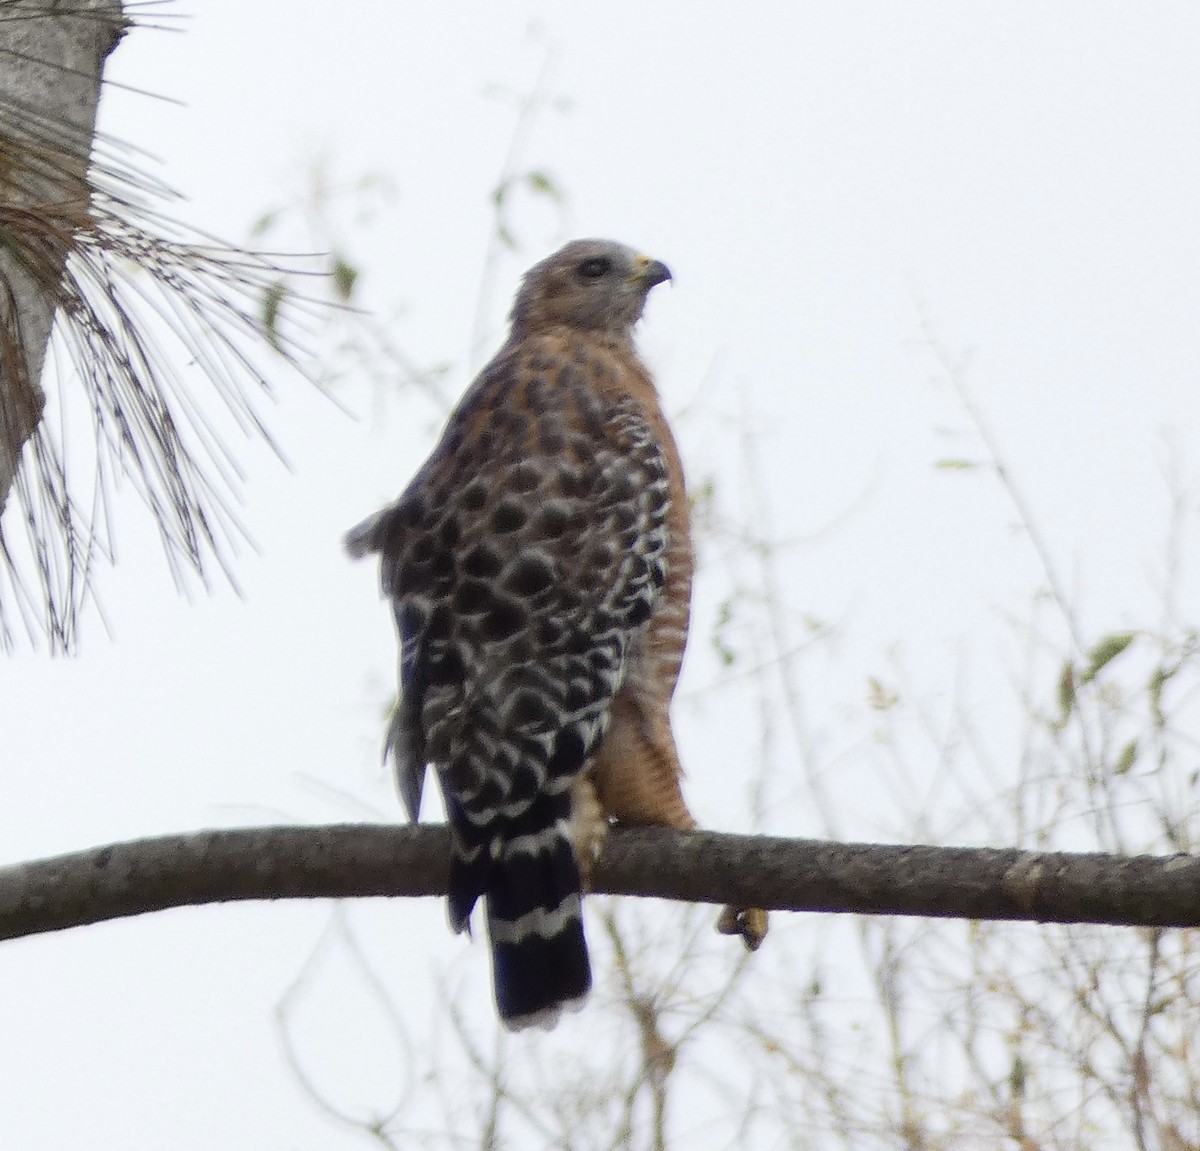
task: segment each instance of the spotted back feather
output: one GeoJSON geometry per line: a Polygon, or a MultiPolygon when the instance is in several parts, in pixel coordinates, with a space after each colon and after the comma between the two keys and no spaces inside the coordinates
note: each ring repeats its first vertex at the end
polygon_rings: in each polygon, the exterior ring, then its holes
{"type": "Polygon", "coordinates": [[[571,789],[603,742],[614,702],[629,674],[643,665],[647,636],[668,579],[672,501],[671,463],[643,400],[620,385],[636,362],[627,330],[589,335],[560,324],[518,332],[462,398],[432,455],[399,500],[349,533],[351,554],[380,553],[383,591],[392,600],[400,642],[400,696],[387,737],[402,796],[413,820],[418,815],[426,764],[434,766],[454,837],[448,913],[454,930],[464,930],[478,898],[485,898],[499,1012],[510,1027],[546,1022],[586,994],[591,978],[581,918],[581,879],[570,836],[571,789]]]}

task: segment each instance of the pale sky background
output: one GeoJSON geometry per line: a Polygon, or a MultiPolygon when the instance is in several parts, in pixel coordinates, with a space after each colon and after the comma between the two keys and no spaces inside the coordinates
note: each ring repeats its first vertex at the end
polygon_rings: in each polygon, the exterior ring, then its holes
{"type": "MultiPolygon", "coordinates": [[[[1007,621],[1039,586],[1039,568],[1001,490],[987,474],[938,471],[935,461],[982,454],[922,335],[923,313],[948,350],[973,354],[967,379],[1076,599],[1086,639],[1156,619],[1169,510],[1168,467],[1192,482],[1185,521],[1195,543],[1200,386],[1200,10],[1190,3],[772,4],[746,9],[691,3],[433,5],[205,0],[172,32],[133,30],[111,60],[109,79],[183,104],[110,87],[101,104],[101,130],[146,149],[153,170],[187,197],[176,214],[209,232],[240,242],[263,211],[299,200],[318,159],[335,183],[382,175],[396,191],[364,224],[340,214],[347,251],[363,270],[362,303],[391,318],[390,337],[417,364],[450,364],[442,389],[456,397],[475,368],[470,347],[493,219],[490,200],[517,122],[509,92],[531,90],[549,53],[545,90],[569,103],[534,118],[517,165],[549,171],[568,197],[563,215],[527,196],[514,215],[522,250],[494,266],[483,310],[488,350],[499,344],[511,291],[524,268],[570,236],[612,236],[668,262],[676,283],[653,294],[640,339],[676,425],[691,483],[713,479],[726,517],[744,507],[746,442],[769,489],[774,534],[793,543],[784,554],[787,611],[835,624],[837,640],[802,672],[811,724],[840,770],[829,780],[839,836],[888,840],[893,781],[876,776],[863,709],[868,676],[889,682],[897,662],[935,709],[957,688],[985,701],[1014,661],[1007,621]]],[[[17,861],[117,840],[219,825],[400,818],[377,754],[395,647],[373,569],[343,559],[340,533],[402,489],[431,443],[443,413],[416,390],[384,394],[362,377],[338,385],[356,420],[280,369],[278,404],[264,405],[293,470],[249,444],[244,518],[258,545],[236,564],[242,590],[177,596],[132,498],[118,508],[119,565],[97,579],[112,637],[92,614],[74,660],[23,647],[0,661],[0,859],[17,861]]],[[[190,910],[0,945],[0,1147],[353,1148],[364,1140],[324,1121],[297,1089],[283,1058],[272,1012],[330,921],[327,906],[295,904],[190,910]]],[[[759,718],[748,695],[701,690],[719,673],[707,638],[737,562],[710,545],[697,590],[694,643],[676,716],[694,811],[707,825],[744,830],[759,718]]],[[[440,1011],[429,973],[442,969],[491,1026],[486,952],[446,932],[441,908],[372,902],[348,910],[420,1036],[440,1011]]],[[[359,983],[330,976],[327,998],[313,1007],[304,1052],[348,1102],[386,1100],[400,1063],[359,983]]],[[[776,834],[819,835],[782,747],[766,826],[776,834]]],[[[1178,608],[1194,622],[1200,609],[1192,566],[1178,608]]],[[[1001,734],[1014,718],[1008,701],[987,717],[1001,734]]]]}

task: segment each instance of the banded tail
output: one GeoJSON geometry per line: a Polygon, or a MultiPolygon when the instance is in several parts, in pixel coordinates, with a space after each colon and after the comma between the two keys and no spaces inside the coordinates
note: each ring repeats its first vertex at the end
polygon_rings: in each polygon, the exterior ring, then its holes
{"type": "Polygon", "coordinates": [[[554,1027],[563,1011],[580,1008],[591,986],[591,971],[582,920],[582,884],[570,833],[568,793],[541,795],[520,817],[507,822],[503,836],[491,831],[490,840],[480,841],[482,829],[472,828],[461,809],[450,817],[456,831],[450,881],[449,911],[453,929],[465,930],[472,907],[480,896],[484,896],[496,1002],[500,1018],[508,1028],[554,1027]]]}

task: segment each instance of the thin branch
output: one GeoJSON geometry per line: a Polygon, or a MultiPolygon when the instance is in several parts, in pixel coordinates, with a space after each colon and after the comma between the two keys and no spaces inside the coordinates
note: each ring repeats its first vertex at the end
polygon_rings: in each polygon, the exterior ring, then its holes
{"type": "MultiPolygon", "coordinates": [[[[781,910],[1164,927],[1200,927],[1200,856],[1128,856],[894,845],[853,844],[716,833],[614,828],[593,876],[596,892],[781,910]]],[[[0,939],[15,938],[181,906],[241,900],[437,896],[447,891],[449,836],[445,826],[397,827],[348,824],[213,831],[122,843],[0,869],[0,939]]]]}

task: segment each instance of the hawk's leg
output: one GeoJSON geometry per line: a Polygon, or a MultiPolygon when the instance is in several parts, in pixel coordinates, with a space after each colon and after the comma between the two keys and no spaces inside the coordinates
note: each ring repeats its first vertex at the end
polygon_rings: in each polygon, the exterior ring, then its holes
{"type": "Polygon", "coordinates": [[[599,802],[590,767],[574,780],[571,790],[571,810],[570,835],[581,876],[584,891],[590,890],[592,869],[602,850],[608,827],[608,820],[599,802]]]}
{"type": "MultiPolygon", "coordinates": [[[[682,770],[664,709],[649,712],[630,691],[622,691],[614,702],[613,721],[594,766],[595,788],[591,783],[592,771],[586,777],[591,801],[599,797],[599,806],[619,823],[667,827],[682,831],[693,831],[699,826],[686,805],[679,786],[682,770]]],[[[715,928],[721,933],[740,936],[748,950],[755,952],[768,932],[768,913],[765,909],[727,906],[722,911],[715,928]]]]}

